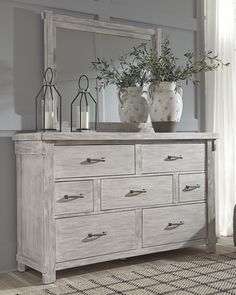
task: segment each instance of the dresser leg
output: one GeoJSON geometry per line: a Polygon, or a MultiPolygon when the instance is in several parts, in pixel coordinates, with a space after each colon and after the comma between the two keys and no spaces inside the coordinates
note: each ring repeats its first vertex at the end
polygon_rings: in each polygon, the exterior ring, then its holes
{"type": "Polygon", "coordinates": [[[17,268],[19,272],[25,272],[26,270],[26,265],[22,263],[18,262],[17,264],[17,268]]]}
{"type": "Polygon", "coordinates": [[[43,284],[50,284],[55,282],[56,280],[56,273],[57,272],[53,271],[49,273],[43,273],[42,276],[42,280],[43,284]]]}

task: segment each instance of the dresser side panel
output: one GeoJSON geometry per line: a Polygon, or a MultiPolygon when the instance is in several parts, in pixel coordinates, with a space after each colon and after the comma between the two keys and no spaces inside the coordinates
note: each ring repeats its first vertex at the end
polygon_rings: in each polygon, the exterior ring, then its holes
{"type": "Polygon", "coordinates": [[[44,283],[52,282],[56,280],[55,263],[55,254],[56,256],[55,249],[56,245],[55,238],[55,221],[54,217],[55,213],[54,202],[54,176],[53,172],[54,168],[54,146],[53,142],[43,142],[43,149],[45,153],[43,160],[43,165],[44,171],[43,169],[44,177],[43,181],[44,193],[43,200],[44,204],[43,217],[43,259],[44,263],[43,280],[44,283]]]}
{"type": "Polygon", "coordinates": [[[19,254],[39,264],[43,263],[42,262],[42,251],[43,247],[42,243],[43,239],[43,168],[42,155],[38,154],[39,155],[29,155],[25,154],[21,156],[21,167],[20,171],[21,175],[19,176],[21,180],[21,196],[18,200],[18,204],[21,212],[19,221],[21,224],[20,226],[21,230],[20,234],[21,246],[21,252],[19,254]]]}

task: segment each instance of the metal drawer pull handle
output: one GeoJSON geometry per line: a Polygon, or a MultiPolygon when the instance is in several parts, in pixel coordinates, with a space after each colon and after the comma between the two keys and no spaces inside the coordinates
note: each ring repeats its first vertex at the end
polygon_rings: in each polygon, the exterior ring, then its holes
{"type": "Polygon", "coordinates": [[[182,221],[175,223],[168,223],[168,227],[174,226],[178,227],[176,226],[180,226],[184,224],[184,222],[182,221]]]}
{"type": "Polygon", "coordinates": [[[68,194],[64,195],[64,199],[66,200],[71,199],[75,199],[84,198],[84,195],[83,194],[77,195],[66,195],[68,194]]]}
{"type": "Polygon", "coordinates": [[[182,155],[176,156],[174,156],[168,155],[166,159],[164,160],[169,161],[174,161],[179,159],[183,159],[183,156],[182,155]]]}
{"type": "Polygon", "coordinates": [[[143,190],[131,190],[124,196],[127,197],[134,197],[144,193],[147,193],[147,190],[145,189],[141,189],[143,190]]]}
{"type": "Polygon", "coordinates": [[[95,234],[89,233],[87,237],[89,238],[100,237],[105,236],[108,234],[105,232],[101,232],[103,233],[95,234]]]}
{"type": "Polygon", "coordinates": [[[101,157],[100,159],[96,158],[87,158],[86,162],[87,160],[87,162],[93,164],[91,163],[105,162],[105,160],[106,162],[105,157],[101,157]]]}
{"type": "Polygon", "coordinates": [[[138,194],[147,193],[146,189],[141,189],[143,190],[130,190],[130,192],[128,193],[133,194],[138,194]]]}
{"type": "Polygon", "coordinates": [[[185,191],[190,191],[200,188],[200,185],[198,184],[196,185],[186,185],[184,189],[182,190],[185,191]]]}

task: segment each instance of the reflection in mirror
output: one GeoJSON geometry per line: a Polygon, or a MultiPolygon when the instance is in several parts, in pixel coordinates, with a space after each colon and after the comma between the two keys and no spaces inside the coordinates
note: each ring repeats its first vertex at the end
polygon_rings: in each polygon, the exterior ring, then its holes
{"type": "MultiPolygon", "coordinates": [[[[84,74],[88,76],[90,85],[89,89],[92,96],[98,100],[98,121],[103,122],[120,122],[118,111],[117,87],[114,85],[110,85],[98,92],[96,90],[98,83],[96,79],[97,73],[93,71],[91,62],[96,60],[96,58],[103,58],[108,61],[113,60],[115,64],[120,56],[132,51],[133,48],[145,42],[142,40],[104,34],[57,28],[56,49],[57,79],[57,86],[63,97],[63,118],[66,122],[70,120],[70,103],[76,95],[78,91],[78,80],[80,75],[84,74]]],[[[94,109],[93,106],[90,110],[91,118],[94,118],[94,109]]],[[[147,47],[150,47],[150,41],[145,41],[147,43],[147,47]]]]}
{"type": "Polygon", "coordinates": [[[95,56],[94,35],[93,33],[84,32],[80,31],[58,28],[57,31],[56,57],[57,67],[57,86],[63,97],[63,120],[70,122],[70,105],[71,101],[75,98],[78,93],[78,80],[81,75],[84,74],[88,76],[90,85],[90,91],[92,96],[96,98],[96,93],[95,89],[96,85],[96,74],[92,72],[90,65],[93,60],[95,56]]]}

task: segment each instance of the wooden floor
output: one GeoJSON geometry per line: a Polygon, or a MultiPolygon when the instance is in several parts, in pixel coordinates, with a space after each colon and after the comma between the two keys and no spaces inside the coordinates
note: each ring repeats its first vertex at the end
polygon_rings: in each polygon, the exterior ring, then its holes
{"type": "MultiPolygon", "coordinates": [[[[184,261],[187,257],[192,256],[201,255],[205,253],[205,247],[203,246],[197,247],[177,250],[131,258],[124,260],[120,260],[103,263],[65,270],[57,272],[57,280],[55,284],[49,285],[52,286],[72,282],[80,278],[84,278],[88,279],[100,276],[114,274],[118,272],[125,272],[144,265],[146,266],[155,264],[156,265],[161,265],[175,262],[176,261],[184,261]]],[[[45,288],[45,285],[41,285],[41,275],[37,272],[33,270],[28,270],[24,273],[19,273],[15,271],[7,273],[0,273],[0,295],[15,295],[17,292],[25,290],[29,291],[45,288]]],[[[236,247],[234,247],[232,238],[221,238],[217,244],[217,253],[220,254],[236,252],[236,247]]]]}

